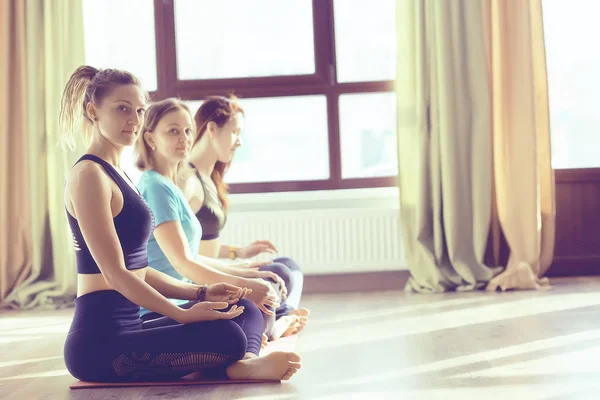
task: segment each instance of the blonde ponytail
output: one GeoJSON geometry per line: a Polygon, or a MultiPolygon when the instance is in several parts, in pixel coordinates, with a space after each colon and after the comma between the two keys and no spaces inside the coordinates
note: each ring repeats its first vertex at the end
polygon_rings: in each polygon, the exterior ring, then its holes
{"type": "Polygon", "coordinates": [[[92,137],[92,130],[93,122],[87,114],[86,109],[87,105],[90,101],[99,107],[104,96],[116,86],[133,84],[141,87],[139,79],[129,72],[115,69],[104,69],[100,70],[93,67],[84,65],[79,67],[74,71],[66,85],[62,96],[59,117],[59,142],[65,150],[75,150],[78,137],[82,138],[87,146],[90,142],[92,137]]]}
{"type": "Polygon", "coordinates": [[[88,87],[99,70],[90,66],[80,66],[73,73],[67,83],[63,92],[58,124],[59,130],[59,142],[64,149],[73,151],[76,147],[78,135],[82,135],[85,142],[88,143],[91,138],[91,124],[85,110],[85,101],[88,87]]]}

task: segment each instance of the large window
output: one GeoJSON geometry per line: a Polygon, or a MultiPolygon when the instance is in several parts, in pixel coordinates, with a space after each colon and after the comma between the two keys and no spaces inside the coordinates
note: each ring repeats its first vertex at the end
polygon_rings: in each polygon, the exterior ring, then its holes
{"type": "Polygon", "coordinates": [[[120,0],[83,0],[86,62],[90,65],[100,68],[118,68],[133,72],[142,82],[146,90],[153,91],[157,90],[157,62],[155,42],[155,13],[150,0],[128,0],[124,2],[120,0]]]}
{"type": "MultiPolygon", "coordinates": [[[[343,0],[231,0],[226,2],[189,0],[84,0],[86,55],[91,65],[126,69],[138,75],[156,100],[168,97],[180,97],[196,110],[205,96],[233,93],[240,98],[246,117],[241,146],[226,177],[233,193],[394,186],[397,173],[394,78],[396,73],[395,54],[395,0],[373,0],[366,2],[343,0]]],[[[127,152],[125,165],[133,165],[127,152]]]]}
{"type": "Polygon", "coordinates": [[[600,27],[595,18],[600,10],[600,3],[592,0],[572,0],[566,1],[544,0],[542,4],[548,76],[552,149],[552,164],[555,169],[600,168],[600,114],[599,110],[600,100],[600,53],[597,49],[597,39],[600,35],[600,27]]]}
{"type": "Polygon", "coordinates": [[[312,5],[310,0],[279,1],[275,0],[200,1],[196,0],[175,0],[175,29],[177,68],[178,78],[183,80],[305,75],[315,73],[312,5]]]}

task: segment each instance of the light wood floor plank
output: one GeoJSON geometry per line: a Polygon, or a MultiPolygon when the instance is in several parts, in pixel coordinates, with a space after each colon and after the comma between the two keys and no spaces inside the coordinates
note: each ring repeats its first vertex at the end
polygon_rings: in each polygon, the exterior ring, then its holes
{"type": "Polygon", "coordinates": [[[542,292],[476,293],[452,293],[436,295],[408,295],[403,292],[318,294],[305,296],[304,305],[312,309],[310,324],[300,336],[297,347],[303,362],[302,370],[288,383],[273,384],[69,390],[68,386],[74,379],[66,372],[62,356],[64,339],[72,317],[72,310],[29,312],[0,312],[0,399],[239,399],[258,400],[313,399],[461,399],[600,399],[600,278],[553,279],[554,289],[542,292]]]}

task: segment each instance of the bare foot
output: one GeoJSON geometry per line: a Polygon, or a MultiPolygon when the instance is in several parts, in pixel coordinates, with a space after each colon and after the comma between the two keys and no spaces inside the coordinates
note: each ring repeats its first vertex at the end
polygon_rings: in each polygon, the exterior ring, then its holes
{"type": "Polygon", "coordinates": [[[280,318],[274,322],[270,338],[271,341],[274,341],[286,335],[290,335],[288,331],[297,329],[300,323],[300,317],[296,315],[287,315],[280,318]]]}
{"type": "Polygon", "coordinates": [[[281,337],[289,336],[298,333],[304,329],[307,323],[310,312],[307,308],[299,308],[289,312],[288,316],[297,316],[299,317],[297,326],[290,332],[286,331],[281,337]]]}
{"type": "Polygon", "coordinates": [[[299,309],[294,309],[289,312],[288,315],[295,315],[308,317],[311,311],[306,308],[297,308],[299,309]]]}
{"type": "Polygon", "coordinates": [[[267,335],[263,334],[262,337],[261,349],[263,349],[267,346],[268,342],[268,338],[267,335]]]}
{"type": "Polygon", "coordinates": [[[258,357],[246,358],[237,362],[227,367],[227,374],[230,379],[249,379],[286,380],[290,379],[292,375],[296,373],[300,367],[300,358],[298,354],[291,352],[276,351],[263,357],[258,357]]]}
{"type": "Polygon", "coordinates": [[[291,324],[289,326],[281,335],[281,337],[285,337],[290,336],[296,333],[296,331],[297,333],[301,323],[300,318],[299,318],[296,320],[291,324]]]}

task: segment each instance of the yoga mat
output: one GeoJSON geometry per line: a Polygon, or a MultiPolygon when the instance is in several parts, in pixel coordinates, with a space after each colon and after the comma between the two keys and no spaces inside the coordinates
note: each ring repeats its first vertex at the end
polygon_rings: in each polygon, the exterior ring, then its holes
{"type": "MultiPolygon", "coordinates": [[[[177,380],[169,381],[137,382],[127,382],[105,383],[78,381],[68,387],[72,389],[99,388],[124,387],[166,386],[180,386],[201,385],[224,384],[259,383],[279,383],[281,380],[211,380],[203,378],[200,371],[177,380]]],[[[260,352],[260,357],[275,351],[294,351],[297,340],[297,334],[271,342],[260,352]]]]}

